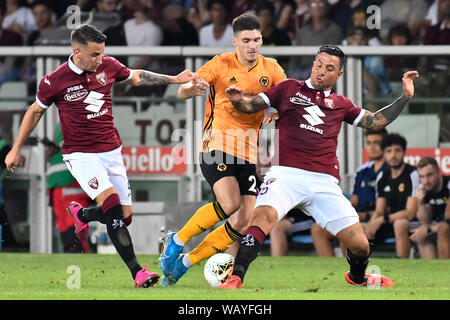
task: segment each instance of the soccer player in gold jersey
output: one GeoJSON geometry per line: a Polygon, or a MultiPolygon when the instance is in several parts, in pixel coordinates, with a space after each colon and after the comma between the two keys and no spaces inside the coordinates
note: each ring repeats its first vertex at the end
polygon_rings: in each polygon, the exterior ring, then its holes
{"type": "Polygon", "coordinates": [[[247,96],[254,96],[285,80],[286,76],[281,66],[273,59],[265,57],[259,54],[262,43],[261,26],[259,19],[253,15],[244,14],[233,20],[233,44],[237,50],[216,56],[202,66],[197,72],[199,78],[180,87],[177,95],[184,100],[203,94],[209,86],[210,91],[206,104],[203,127],[204,131],[200,156],[200,165],[202,173],[214,192],[216,201],[205,205],[197,210],[187,223],[176,233],[172,233],[167,236],[163,252],[160,257],[163,274],[162,285],[174,285],[187,271],[190,267],[209,257],[230,247],[233,242],[241,238],[241,233],[245,231],[253,212],[257,189],[256,167],[258,144],[258,133],[265,116],[264,111],[250,115],[237,111],[226,96],[225,89],[231,85],[242,88],[247,96]],[[203,241],[193,250],[186,254],[181,254],[184,246],[193,237],[213,227],[222,220],[227,221],[205,237],[203,241]]]}

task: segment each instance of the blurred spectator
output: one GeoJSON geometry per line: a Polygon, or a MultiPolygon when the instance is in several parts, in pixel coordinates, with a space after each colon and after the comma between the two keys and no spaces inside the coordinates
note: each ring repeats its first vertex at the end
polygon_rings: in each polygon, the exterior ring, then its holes
{"type": "MultiPolygon", "coordinates": [[[[295,45],[304,46],[317,46],[329,43],[339,45],[343,39],[343,33],[339,26],[327,18],[329,13],[329,6],[327,0],[309,0],[309,9],[311,20],[304,26],[296,31],[295,45]]],[[[302,57],[295,57],[290,60],[289,77],[300,79],[308,79],[314,56],[304,56],[302,57]]]]}
{"type": "Polygon", "coordinates": [[[21,35],[23,41],[27,40],[28,34],[29,34],[37,29],[32,11],[27,5],[25,0],[6,0],[6,9],[3,20],[2,25],[3,28],[8,30],[13,31],[21,35]]]}
{"type": "Polygon", "coordinates": [[[295,6],[293,14],[291,15],[289,25],[287,29],[288,34],[291,39],[294,40],[295,38],[296,31],[305,25],[309,19],[309,5],[308,0],[295,0],[294,2],[295,6]]]}
{"type": "MultiPolygon", "coordinates": [[[[375,98],[381,95],[388,95],[392,90],[385,74],[383,57],[379,56],[365,56],[363,59],[363,69],[364,95],[368,98],[375,98]]],[[[364,27],[352,27],[348,33],[348,35],[344,44],[359,46],[364,46],[368,45],[368,36],[364,27]]]]}
{"type": "MultiPolygon", "coordinates": [[[[426,94],[430,96],[448,96],[450,93],[449,87],[450,79],[450,59],[448,55],[441,56],[424,56],[421,58],[419,70],[425,77],[421,80],[426,80],[427,87],[426,94]]],[[[442,20],[437,24],[426,29],[425,35],[422,41],[424,45],[450,45],[450,0],[444,0],[439,2],[439,10],[442,16],[442,20]]]]}
{"type": "Polygon", "coordinates": [[[32,46],[38,38],[45,34],[54,28],[54,24],[52,18],[53,14],[53,10],[49,0],[35,0],[32,5],[32,10],[35,21],[38,30],[33,31],[28,37],[26,43],[28,46],[32,46]]]}
{"type": "MultiPolygon", "coordinates": [[[[125,38],[128,46],[158,46],[162,43],[163,35],[161,28],[154,23],[150,18],[150,14],[148,10],[144,8],[141,8],[135,14],[135,18],[127,20],[124,24],[125,38]]],[[[150,57],[129,56],[128,60],[128,64],[131,69],[148,69],[151,61],[150,57]]]]}
{"type": "Polygon", "coordinates": [[[234,1],[233,2],[230,17],[228,21],[230,23],[232,23],[232,20],[242,14],[247,13],[253,13],[252,11],[254,10],[255,2],[260,1],[258,0],[236,0],[234,1]]]}
{"type": "Polygon", "coordinates": [[[55,218],[56,227],[59,233],[63,248],[64,253],[74,253],[89,252],[89,247],[87,241],[80,241],[75,234],[75,223],[71,216],[67,213],[67,208],[72,201],[78,202],[85,208],[89,207],[91,200],[81,188],[77,182],[72,176],[62,158],[61,147],[63,142],[60,123],[58,123],[55,129],[55,134],[54,141],[46,140],[44,144],[46,157],[49,164],[47,171],[46,187],[49,193],[50,202],[55,218]]]}
{"type": "Polygon", "coordinates": [[[205,26],[200,29],[199,34],[199,46],[222,47],[228,47],[232,42],[233,36],[233,32],[232,27],[228,20],[231,10],[230,4],[226,1],[222,0],[208,0],[207,4],[207,8],[210,14],[211,19],[212,23],[205,26]]]}
{"type": "MultiPolygon", "coordinates": [[[[274,11],[275,9],[272,3],[268,1],[259,1],[255,8],[255,11],[261,22],[262,29],[263,45],[266,46],[287,46],[291,45],[291,40],[286,32],[277,28],[274,24],[274,11]]],[[[284,70],[287,70],[289,62],[289,57],[275,57],[284,70]]]]}
{"type": "MultiPolygon", "coordinates": [[[[163,10],[163,41],[161,45],[166,46],[198,46],[198,33],[194,26],[186,19],[184,6],[181,4],[170,4],[163,10]]],[[[167,57],[160,61],[160,72],[167,74],[177,74],[184,70],[185,66],[185,61],[184,57],[167,57]]]]}
{"type": "Polygon", "coordinates": [[[135,18],[135,14],[138,10],[143,8],[143,6],[140,0],[121,0],[121,1],[118,6],[117,10],[122,17],[124,21],[135,18]]]}
{"type": "MultiPolygon", "coordinates": [[[[107,37],[105,41],[105,45],[110,46],[125,46],[127,45],[124,28],[124,24],[121,17],[120,23],[118,25],[110,27],[103,31],[103,32],[107,37]]],[[[119,0],[96,0],[96,10],[98,13],[109,14],[119,14],[117,10],[117,5],[118,7],[119,0]]],[[[126,64],[126,59],[119,59],[122,63],[126,64]]]]}
{"type": "Polygon", "coordinates": [[[186,19],[185,11],[183,5],[179,4],[170,4],[163,10],[163,40],[162,45],[169,46],[193,46],[198,45],[198,35],[197,31],[193,25],[186,19]]]}
{"type": "Polygon", "coordinates": [[[373,0],[340,0],[337,4],[333,6],[332,15],[332,19],[336,24],[340,26],[344,34],[348,34],[347,33],[350,27],[355,26],[359,26],[368,27],[365,23],[366,18],[366,14],[367,8],[371,5],[377,4],[377,1],[373,0]],[[357,23],[363,20],[364,24],[357,23]]]}
{"type": "Polygon", "coordinates": [[[382,3],[381,7],[381,38],[385,43],[389,31],[392,27],[398,24],[407,24],[414,39],[420,36],[420,31],[422,27],[426,25],[425,19],[428,9],[428,4],[423,0],[389,0],[382,3]]]}
{"type": "Polygon", "coordinates": [[[362,224],[367,236],[369,240],[374,240],[375,245],[383,241],[387,238],[395,236],[396,253],[399,258],[407,258],[410,254],[411,245],[409,237],[409,231],[419,227],[420,223],[416,217],[418,205],[415,196],[416,189],[419,184],[419,180],[416,168],[404,162],[404,158],[407,144],[405,138],[392,132],[383,138],[382,145],[385,160],[390,168],[382,172],[377,184],[377,196],[376,200],[375,211],[371,219],[366,223],[362,224]]]}
{"type": "MultiPolygon", "coordinates": [[[[135,13],[135,17],[124,22],[125,37],[127,45],[132,47],[155,46],[160,46],[163,40],[163,33],[161,28],[151,20],[149,9],[142,5],[135,13]]],[[[149,56],[128,56],[128,64],[131,69],[159,69],[159,62],[157,58],[149,56]]],[[[164,93],[164,88],[160,86],[154,87],[138,87],[133,86],[125,88],[128,90],[125,94],[139,96],[150,96],[154,94],[160,96],[164,93]]],[[[121,88],[117,93],[122,94],[121,88]]]]}
{"type": "Polygon", "coordinates": [[[287,213],[285,217],[278,222],[270,232],[270,244],[271,256],[286,256],[288,251],[288,242],[293,236],[298,235],[310,235],[310,229],[314,221],[312,217],[307,215],[297,208],[293,208],[287,213]]]}
{"type": "Polygon", "coordinates": [[[290,20],[295,10],[295,5],[292,0],[270,0],[274,5],[275,9],[274,16],[274,23],[277,28],[283,30],[287,30],[289,25],[290,20]]]}
{"type": "MultiPolygon", "coordinates": [[[[405,56],[398,55],[394,56],[386,56],[384,59],[387,78],[390,82],[394,81],[397,82],[400,75],[409,70],[415,70],[418,65],[418,57],[412,56],[405,56]]],[[[405,25],[401,24],[395,26],[390,29],[387,38],[388,44],[393,46],[410,45],[412,40],[412,37],[410,33],[409,28],[405,25]]]]}
{"type": "MultiPolygon", "coordinates": [[[[366,130],[365,145],[365,150],[369,161],[361,165],[357,170],[352,194],[349,199],[352,205],[356,210],[359,216],[361,222],[367,222],[373,215],[375,209],[376,195],[376,189],[377,179],[382,171],[388,169],[388,165],[384,160],[381,144],[383,139],[387,134],[386,128],[378,131],[374,130],[366,130]]],[[[331,233],[314,224],[311,228],[311,232],[316,250],[319,256],[334,256],[333,242],[335,239],[331,233]]],[[[341,250],[344,256],[346,249],[341,246],[341,250]]]]}
{"type": "Polygon", "coordinates": [[[350,198],[350,201],[357,211],[361,221],[368,221],[372,216],[375,209],[376,195],[376,190],[377,178],[380,173],[388,168],[388,166],[384,159],[383,152],[381,145],[383,139],[387,134],[386,128],[381,130],[366,130],[365,135],[365,150],[369,161],[360,166],[357,170],[355,180],[353,192],[350,198]]]}
{"type": "Polygon", "coordinates": [[[207,1],[209,0],[192,0],[191,5],[187,13],[187,18],[189,22],[193,24],[196,28],[197,30],[201,30],[200,29],[211,21],[210,13],[207,9],[207,1]]]}
{"type": "Polygon", "coordinates": [[[450,194],[450,176],[445,176],[441,175],[437,161],[433,158],[429,157],[425,157],[420,160],[417,166],[417,170],[421,184],[419,186],[416,192],[416,196],[418,200],[419,206],[417,215],[422,225],[414,231],[410,238],[418,244],[419,251],[422,258],[450,258],[450,227],[448,223],[450,216],[450,202],[448,201],[450,194]]]}
{"type": "MultiPolygon", "coordinates": [[[[5,57],[0,57],[0,87],[3,82],[8,81],[17,81],[21,80],[22,75],[20,70],[22,61],[21,59],[13,56],[9,56],[5,57]]],[[[4,13],[4,8],[0,5],[0,47],[5,46],[22,46],[23,42],[22,37],[17,33],[13,31],[7,30],[2,28],[2,24],[4,13]]]]}

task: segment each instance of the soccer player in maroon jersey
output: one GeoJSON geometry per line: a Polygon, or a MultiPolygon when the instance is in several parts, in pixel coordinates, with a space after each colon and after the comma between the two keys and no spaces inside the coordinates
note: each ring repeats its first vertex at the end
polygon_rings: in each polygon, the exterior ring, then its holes
{"type": "Polygon", "coordinates": [[[320,47],[313,64],[310,80],[302,81],[289,79],[252,98],[244,97],[242,90],[236,87],[227,88],[227,95],[235,108],[242,112],[251,113],[270,107],[277,108],[280,117],[276,123],[278,131],[278,147],[274,158],[279,160],[278,165],[273,165],[265,177],[257,198],[254,216],[249,227],[241,240],[232,275],[221,287],[230,289],[241,288],[244,277],[250,264],[258,255],[261,249],[261,245],[277,221],[284,217],[289,210],[299,204],[303,212],[313,217],[317,224],[337,237],[347,249],[347,260],[350,265],[350,271],[345,274],[346,282],[355,285],[393,286],[393,282],[385,276],[365,274],[365,270],[369,261],[370,249],[368,241],[355,210],[343,194],[339,186],[339,163],[336,155],[338,135],[343,121],[367,129],[381,129],[397,118],[414,94],[413,80],[419,76],[416,71],[406,72],[403,76],[403,95],[389,105],[374,113],[355,106],[352,101],[345,97],[331,92],[337,79],[341,76],[345,57],[341,49],[332,45],[325,45],[320,47]]]}
{"type": "Polygon", "coordinates": [[[136,258],[131,238],[127,227],[131,222],[132,210],[130,189],[121,153],[122,143],[113,121],[111,97],[111,87],[114,82],[136,86],[149,86],[175,83],[179,84],[188,82],[196,78],[195,74],[187,69],[176,76],[163,75],[144,70],[130,70],[114,58],[103,54],[106,36],[92,25],[80,25],[71,32],[72,54],[68,60],[51,73],[44,76],[40,82],[35,102],[29,107],[20,126],[17,138],[5,161],[8,171],[13,172],[18,164],[22,146],[43,115],[46,109],[54,103],[58,109],[64,143],[62,147],[63,159],[72,174],[86,193],[100,205],[93,208],[82,208],[77,202],[72,202],[67,209],[76,222],[76,233],[80,240],[88,239],[89,221],[99,221],[106,224],[108,235],[119,254],[129,269],[137,287],[150,287],[158,281],[159,275],[147,272],[147,265],[142,268],[136,258]]]}

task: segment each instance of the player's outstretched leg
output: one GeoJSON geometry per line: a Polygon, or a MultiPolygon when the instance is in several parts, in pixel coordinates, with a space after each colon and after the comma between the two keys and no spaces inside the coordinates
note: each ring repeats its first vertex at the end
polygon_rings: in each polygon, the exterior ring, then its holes
{"type": "Polygon", "coordinates": [[[227,218],[227,216],[218,202],[214,202],[205,205],[198,209],[178,233],[168,234],[165,241],[163,251],[160,257],[160,266],[163,273],[163,285],[169,284],[167,279],[170,275],[174,267],[175,263],[182,251],[185,244],[189,242],[191,238],[209,229],[217,224],[218,222],[227,218]]]}
{"type": "Polygon", "coordinates": [[[123,220],[124,217],[123,210],[119,197],[115,192],[105,199],[101,206],[104,213],[104,218],[106,223],[107,233],[115,248],[129,269],[137,287],[142,287],[146,288],[154,285],[159,280],[159,276],[156,273],[147,273],[147,265],[143,269],[138,262],[134,250],[131,237],[124,221],[123,220]]]}

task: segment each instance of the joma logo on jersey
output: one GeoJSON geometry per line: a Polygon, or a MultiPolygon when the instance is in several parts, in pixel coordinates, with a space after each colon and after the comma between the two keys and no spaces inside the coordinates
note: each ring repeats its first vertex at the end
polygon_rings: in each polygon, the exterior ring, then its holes
{"type": "Polygon", "coordinates": [[[69,93],[77,90],[84,89],[84,88],[81,84],[79,85],[78,85],[67,88],[67,92],[69,93]]]}

